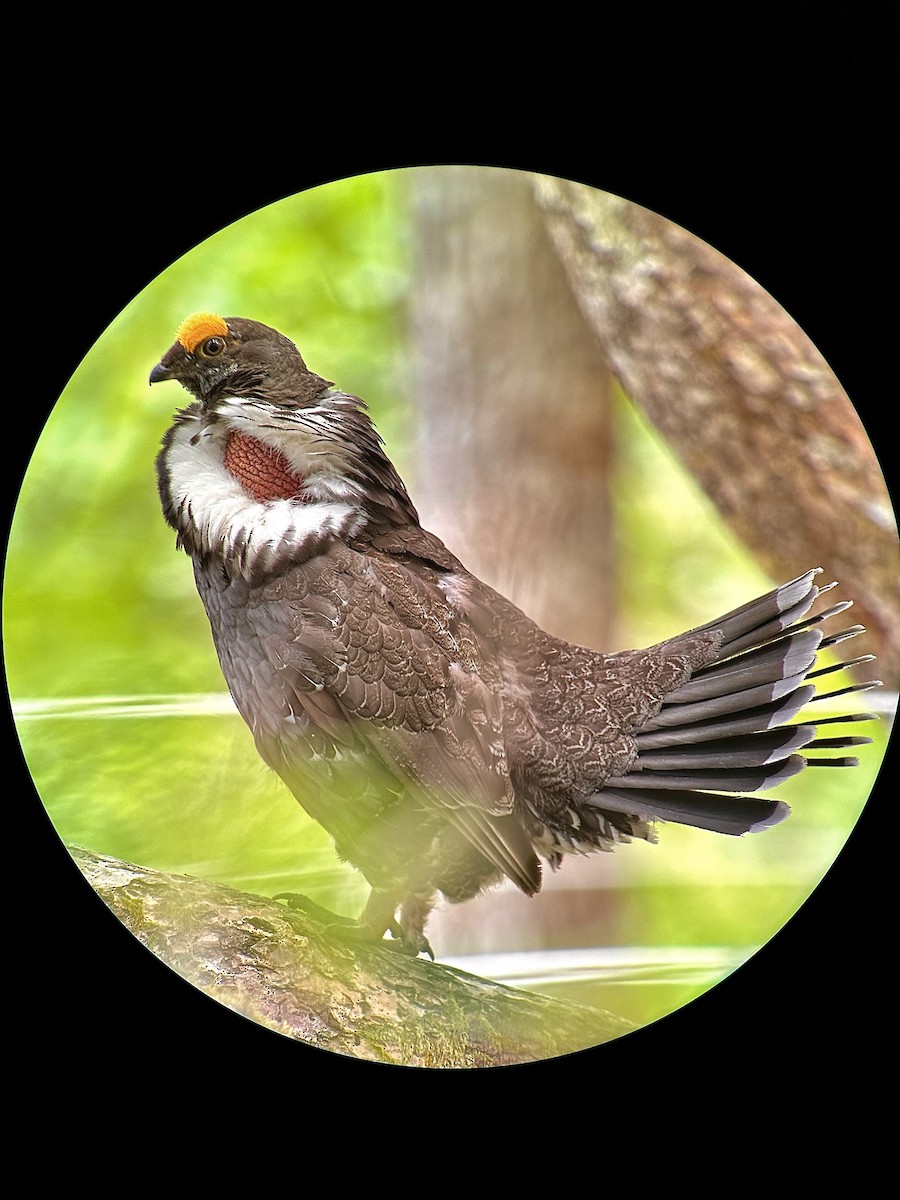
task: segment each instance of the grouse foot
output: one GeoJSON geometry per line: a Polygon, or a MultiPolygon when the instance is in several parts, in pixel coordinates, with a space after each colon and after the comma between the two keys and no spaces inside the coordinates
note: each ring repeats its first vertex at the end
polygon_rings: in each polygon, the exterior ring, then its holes
{"type": "Polygon", "coordinates": [[[334,913],[301,894],[288,892],[274,894],[273,899],[278,900],[283,900],[287,903],[287,907],[295,911],[300,911],[323,922],[329,926],[351,926],[356,924],[355,919],[334,913]]]}
{"type": "Polygon", "coordinates": [[[343,940],[370,945],[384,944],[399,953],[414,957],[424,953],[434,961],[435,957],[432,947],[423,933],[416,937],[409,937],[393,918],[384,927],[379,929],[379,923],[373,923],[370,914],[368,920],[366,911],[357,919],[334,913],[299,893],[282,892],[275,895],[273,899],[285,901],[289,909],[302,912],[322,922],[327,933],[334,933],[343,940]],[[384,939],[385,932],[391,934],[390,939],[384,939]]]}

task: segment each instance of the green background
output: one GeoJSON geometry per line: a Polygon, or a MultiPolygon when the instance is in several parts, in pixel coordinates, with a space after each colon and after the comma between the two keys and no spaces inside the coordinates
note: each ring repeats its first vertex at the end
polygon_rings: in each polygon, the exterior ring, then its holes
{"type": "MultiPolygon", "coordinates": [[[[415,497],[415,414],[408,395],[405,307],[410,276],[406,174],[397,171],[339,182],[280,201],[219,232],[166,270],[122,312],[86,355],[50,415],[27,472],[11,530],[4,601],[6,669],[22,747],[43,802],[62,840],[149,866],[206,877],[254,892],[300,891],[341,912],[356,913],[367,889],[355,872],[338,863],[327,840],[257,757],[249,733],[229,707],[191,570],[160,515],[154,471],[155,452],[175,408],[186,400],[174,387],[150,389],[146,379],[185,315],[199,309],[262,319],[293,338],[312,369],[367,400],[392,457],[415,497]]],[[[605,892],[613,894],[615,916],[601,936],[622,946],[731,948],[741,957],[775,933],[822,878],[846,839],[870,791],[884,748],[884,730],[866,726],[877,740],[855,772],[810,772],[779,790],[794,810],[791,820],[762,836],[728,840],[675,827],[664,829],[660,846],[623,847],[605,892]]],[[[622,646],[648,644],[719,614],[771,585],[725,531],[704,498],[628,404],[617,397],[614,480],[622,646]]],[[[659,987],[573,990],[640,1021],[654,1019],[708,985],[659,979],[659,987]]]]}

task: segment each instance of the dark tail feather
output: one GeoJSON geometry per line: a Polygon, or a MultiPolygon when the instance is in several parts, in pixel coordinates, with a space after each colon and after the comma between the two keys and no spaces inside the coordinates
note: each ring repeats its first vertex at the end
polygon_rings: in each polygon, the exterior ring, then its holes
{"type": "Polygon", "coordinates": [[[838,603],[811,617],[805,617],[818,597],[835,585],[820,588],[814,584],[815,569],[699,629],[721,631],[723,639],[716,658],[667,696],[659,712],[634,735],[639,756],[625,775],[610,778],[590,802],[593,806],[642,821],[672,821],[731,834],[760,830],[785,819],[790,809],[782,802],[721,793],[756,792],[772,788],[809,766],[855,766],[859,761],[853,756],[827,754],[871,742],[867,736],[818,736],[818,726],[875,719],[872,713],[859,713],[789,722],[811,703],[879,686],[874,680],[819,694],[811,680],[872,660],[870,654],[835,665],[817,666],[818,653],[864,631],[857,625],[827,637],[816,626],[846,610],[851,602],[838,603]]]}
{"type": "Polygon", "coordinates": [[[626,814],[630,817],[649,822],[666,821],[736,836],[749,832],[758,832],[782,821],[790,814],[789,806],[783,802],[772,800],[759,800],[741,796],[725,796],[697,791],[673,792],[648,788],[623,790],[605,788],[589,802],[605,810],[626,814]]]}

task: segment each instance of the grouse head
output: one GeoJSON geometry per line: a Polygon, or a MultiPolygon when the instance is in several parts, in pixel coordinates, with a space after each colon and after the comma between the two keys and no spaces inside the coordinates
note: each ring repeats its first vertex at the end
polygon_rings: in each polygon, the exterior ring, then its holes
{"type": "Polygon", "coordinates": [[[183,320],[176,333],[176,340],[151,373],[150,384],[174,378],[207,408],[226,397],[260,398],[292,408],[313,402],[331,384],[309,370],[293,342],[276,330],[256,321],[240,318],[224,318],[208,313],[196,313],[183,320]]]}
{"type": "Polygon", "coordinates": [[[419,522],[402,482],[386,456],[363,401],[338,389],[308,368],[292,340],[259,321],[200,312],[187,317],[177,329],[176,340],[150,374],[150,383],[177,380],[195,400],[177,413],[157,461],[159,488],[167,521],[178,531],[180,544],[195,558],[221,557],[227,569],[248,577],[279,569],[316,551],[325,537],[354,536],[364,530],[419,522]]]}

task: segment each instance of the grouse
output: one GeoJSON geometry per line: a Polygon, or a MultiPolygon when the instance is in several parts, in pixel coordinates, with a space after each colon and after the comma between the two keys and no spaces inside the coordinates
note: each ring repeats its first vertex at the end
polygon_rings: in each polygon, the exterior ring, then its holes
{"type": "Polygon", "coordinates": [[[542,861],[556,869],[566,856],[608,849],[634,838],[656,841],[656,823],[673,822],[733,835],[766,829],[788,816],[785,802],[757,796],[809,766],[856,765],[856,758],[817,753],[871,741],[869,737],[818,736],[818,726],[869,719],[869,713],[792,721],[817,695],[814,679],[835,667],[816,668],[817,652],[862,631],[859,625],[826,637],[818,626],[850,606],[847,600],[807,617],[822,592],[814,568],[718,619],[645,649],[603,654],[553,637],[466,569],[436,536],[424,529],[362,401],[310,371],[289,338],[257,321],[197,312],[180,324],[174,344],[152,370],[150,383],[176,379],[194,399],[176,414],[156,460],[164,517],[190,557],[225,679],[259,753],[372,887],[356,928],[363,936],[393,936],[409,953],[429,952],[425,922],[438,897],[464,902],[505,877],[530,896],[541,888],[542,861]]]}

